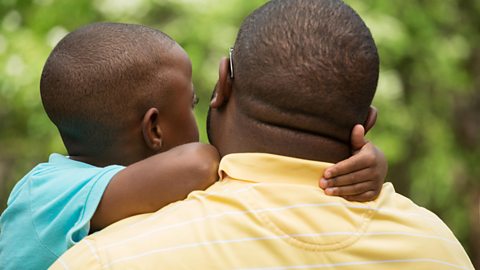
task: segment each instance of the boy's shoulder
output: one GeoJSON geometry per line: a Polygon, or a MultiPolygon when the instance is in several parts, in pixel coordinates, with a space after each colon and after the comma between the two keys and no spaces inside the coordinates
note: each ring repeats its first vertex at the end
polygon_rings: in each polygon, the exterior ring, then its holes
{"type": "Polygon", "coordinates": [[[72,160],[62,155],[52,154],[47,162],[38,164],[17,183],[10,195],[6,209],[0,218],[0,226],[1,232],[0,243],[1,255],[9,254],[15,257],[10,258],[12,269],[20,267],[13,262],[23,263],[21,258],[34,257],[30,254],[42,254],[43,260],[32,259],[38,267],[33,268],[45,268],[68,248],[88,234],[90,220],[98,205],[106,187],[115,174],[124,168],[123,166],[110,166],[102,168],[72,160]],[[21,251],[9,244],[23,238],[21,251]]]}
{"type": "Polygon", "coordinates": [[[102,168],[94,166],[81,162],[73,160],[65,156],[55,153],[50,155],[48,162],[38,164],[26,175],[19,181],[12,191],[8,201],[8,207],[15,203],[15,201],[22,198],[28,201],[33,212],[38,207],[42,207],[46,205],[52,206],[52,202],[61,200],[68,201],[75,197],[82,196],[89,196],[88,192],[95,188],[95,186],[107,184],[115,174],[124,168],[123,166],[114,165],[102,168]]]}

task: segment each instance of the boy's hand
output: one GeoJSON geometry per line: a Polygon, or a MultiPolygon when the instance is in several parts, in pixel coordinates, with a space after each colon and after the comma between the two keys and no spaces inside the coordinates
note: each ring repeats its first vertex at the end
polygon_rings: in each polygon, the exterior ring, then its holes
{"type": "Polygon", "coordinates": [[[388,170],[388,166],[387,161],[383,153],[371,143],[366,141],[364,137],[365,130],[362,125],[356,125],[352,131],[352,137],[351,141],[353,150],[353,155],[349,158],[338,163],[326,169],[324,173],[323,177],[320,181],[320,187],[324,189],[327,195],[340,196],[348,200],[362,202],[374,200],[379,194],[388,170]]]}

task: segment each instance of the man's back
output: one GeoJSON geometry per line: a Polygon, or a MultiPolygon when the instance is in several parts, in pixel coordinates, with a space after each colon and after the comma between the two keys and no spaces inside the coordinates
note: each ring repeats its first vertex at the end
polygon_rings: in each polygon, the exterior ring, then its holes
{"type": "Polygon", "coordinates": [[[328,164],[265,154],[235,154],[224,157],[220,166],[224,179],[204,192],[195,192],[186,200],[150,215],[144,215],[125,220],[89,237],[63,256],[53,267],[60,269],[65,266],[75,269],[132,269],[312,269],[329,268],[352,269],[474,269],[462,247],[448,228],[437,216],[395,192],[390,184],[385,185],[379,199],[368,203],[352,203],[336,197],[325,196],[317,186],[318,179],[328,164]]]}

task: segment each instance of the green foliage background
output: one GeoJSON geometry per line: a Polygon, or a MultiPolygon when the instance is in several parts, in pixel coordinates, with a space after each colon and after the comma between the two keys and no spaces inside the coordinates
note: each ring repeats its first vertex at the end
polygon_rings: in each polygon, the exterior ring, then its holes
{"type": "MultiPolygon", "coordinates": [[[[377,42],[381,57],[381,77],[374,105],[379,109],[380,117],[369,138],[385,152],[390,162],[389,180],[395,184],[397,190],[438,214],[452,229],[469,253],[476,267],[480,268],[480,124],[480,15],[480,0],[421,0],[399,1],[377,0],[347,0],[368,23],[377,42]]],[[[218,61],[233,43],[238,27],[245,16],[266,1],[262,0],[100,0],[96,1],[42,0],[1,0],[0,5],[0,211],[5,208],[8,195],[16,182],[37,163],[47,160],[50,152],[66,153],[56,130],[43,112],[39,94],[39,79],[43,64],[56,42],[68,32],[87,23],[102,21],[141,23],[163,30],[177,40],[188,51],[193,63],[194,83],[201,100],[197,110],[198,122],[201,130],[205,131],[205,118],[210,94],[216,79],[218,61]]],[[[202,141],[207,140],[203,132],[202,141]]]]}

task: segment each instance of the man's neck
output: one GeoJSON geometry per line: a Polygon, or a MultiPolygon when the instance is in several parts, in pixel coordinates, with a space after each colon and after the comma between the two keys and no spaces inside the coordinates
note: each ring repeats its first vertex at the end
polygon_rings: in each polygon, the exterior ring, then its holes
{"type": "Polygon", "coordinates": [[[319,134],[305,133],[298,131],[294,131],[281,127],[273,126],[260,123],[252,126],[250,120],[244,122],[241,115],[227,127],[223,129],[226,134],[221,134],[224,139],[219,147],[222,156],[232,153],[253,152],[268,153],[299,158],[325,162],[335,163],[345,159],[351,155],[351,151],[350,146],[338,140],[319,134]],[[246,126],[244,123],[250,123],[246,126]]]}

